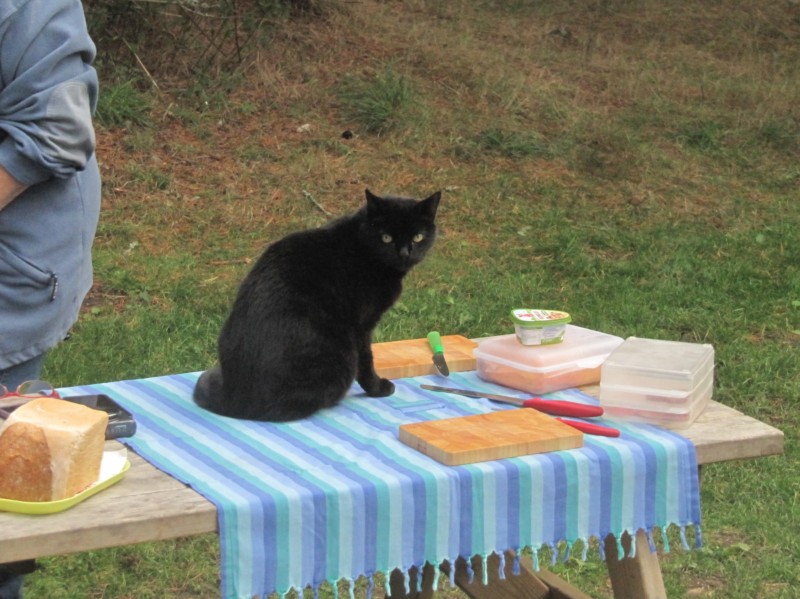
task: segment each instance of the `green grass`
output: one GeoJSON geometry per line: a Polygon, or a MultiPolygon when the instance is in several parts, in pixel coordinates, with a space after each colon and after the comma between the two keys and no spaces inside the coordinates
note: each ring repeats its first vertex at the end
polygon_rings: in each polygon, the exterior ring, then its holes
{"type": "Polygon", "coordinates": [[[121,80],[108,87],[104,87],[99,99],[96,116],[97,123],[107,127],[124,127],[131,128],[139,126],[147,126],[149,122],[150,100],[136,88],[133,80],[121,80]]]}
{"type": "MultiPolygon", "coordinates": [[[[712,343],[717,353],[714,398],[785,431],[785,456],[706,466],[702,478],[704,550],[672,552],[661,560],[670,597],[791,598],[800,583],[800,547],[797,542],[799,465],[800,211],[797,207],[800,85],[800,16],[791,3],[709,6],[681,0],[571,4],[517,2],[351,3],[329,0],[314,15],[265,21],[261,40],[252,39],[238,68],[215,78],[211,69],[187,81],[175,81],[156,45],[139,44],[139,56],[162,90],[136,91],[127,83],[139,65],[109,73],[100,124],[104,146],[98,148],[105,182],[104,208],[95,248],[96,288],[70,340],[53,351],[45,374],[61,386],[204,369],[213,361],[216,336],[239,281],[266,244],[291,230],[320,225],[328,219],[318,206],[340,216],[363,202],[363,189],[422,196],[441,188],[440,238],[431,256],[409,275],[403,297],[378,326],[376,341],[422,337],[430,330],[476,336],[510,332],[509,309],[520,306],[565,309],[577,324],[614,334],[712,343]],[[356,138],[340,137],[350,127],[356,138]]],[[[30,597],[215,597],[218,589],[217,539],[211,536],[43,559],[44,570],[27,578],[30,597]]],[[[593,548],[588,563],[570,559],[555,570],[597,598],[611,597],[605,570],[593,548]]]]}
{"type": "Polygon", "coordinates": [[[412,110],[419,100],[408,77],[398,72],[394,66],[390,64],[381,68],[373,77],[358,77],[351,75],[345,75],[338,87],[338,95],[342,113],[346,121],[354,123],[356,127],[372,134],[379,134],[399,128],[408,123],[412,110]]]}

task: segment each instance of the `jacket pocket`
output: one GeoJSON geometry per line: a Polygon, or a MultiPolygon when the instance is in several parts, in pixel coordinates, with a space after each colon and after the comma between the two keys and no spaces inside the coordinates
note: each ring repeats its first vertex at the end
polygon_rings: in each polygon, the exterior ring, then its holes
{"type": "Polygon", "coordinates": [[[0,307],[18,307],[35,305],[55,299],[58,283],[58,279],[56,273],[40,267],[15,253],[5,245],[0,242],[0,307]]]}

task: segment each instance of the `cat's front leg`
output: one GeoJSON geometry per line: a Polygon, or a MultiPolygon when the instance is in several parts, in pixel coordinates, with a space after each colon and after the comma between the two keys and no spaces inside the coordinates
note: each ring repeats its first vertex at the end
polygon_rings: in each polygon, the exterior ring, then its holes
{"type": "Polygon", "coordinates": [[[387,379],[379,377],[375,371],[374,366],[373,356],[371,348],[371,335],[360,341],[358,351],[358,370],[356,379],[359,384],[370,397],[383,397],[388,396],[394,393],[395,387],[393,383],[387,379]]]}

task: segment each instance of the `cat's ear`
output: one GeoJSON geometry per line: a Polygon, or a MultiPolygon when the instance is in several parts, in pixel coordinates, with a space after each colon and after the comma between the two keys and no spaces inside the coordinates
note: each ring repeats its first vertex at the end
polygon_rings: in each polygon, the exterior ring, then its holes
{"type": "Polygon", "coordinates": [[[422,200],[418,203],[416,208],[419,214],[432,220],[435,218],[439,202],[441,198],[441,192],[437,191],[426,199],[422,200]]]}
{"type": "Polygon", "coordinates": [[[368,216],[375,216],[381,209],[383,200],[378,196],[372,193],[369,189],[365,189],[366,198],[367,206],[367,212],[368,216]]]}

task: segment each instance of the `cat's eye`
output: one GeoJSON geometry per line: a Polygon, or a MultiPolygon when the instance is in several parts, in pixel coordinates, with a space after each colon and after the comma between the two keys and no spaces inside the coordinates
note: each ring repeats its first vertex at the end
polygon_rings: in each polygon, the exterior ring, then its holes
{"type": "Polygon", "coordinates": [[[383,243],[391,243],[393,240],[391,235],[384,233],[381,238],[383,243]]]}
{"type": "Polygon", "coordinates": [[[412,240],[414,243],[418,243],[422,241],[423,240],[425,236],[421,233],[419,233],[415,235],[412,240]]]}

